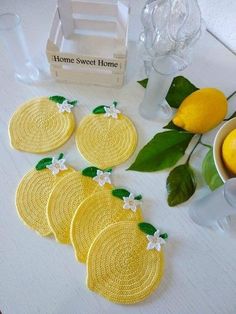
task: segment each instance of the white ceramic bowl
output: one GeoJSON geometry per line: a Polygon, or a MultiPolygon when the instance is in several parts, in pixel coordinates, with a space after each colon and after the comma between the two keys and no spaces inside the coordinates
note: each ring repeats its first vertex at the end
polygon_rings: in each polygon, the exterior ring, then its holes
{"type": "Polygon", "coordinates": [[[220,176],[224,183],[225,181],[232,177],[226,168],[223,161],[222,156],[222,145],[224,140],[229,133],[234,129],[236,129],[236,118],[233,118],[222,125],[222,126],[217,133],[214,140],[213,147],[213,151],[214,161],[218,172],[220,176]]]}

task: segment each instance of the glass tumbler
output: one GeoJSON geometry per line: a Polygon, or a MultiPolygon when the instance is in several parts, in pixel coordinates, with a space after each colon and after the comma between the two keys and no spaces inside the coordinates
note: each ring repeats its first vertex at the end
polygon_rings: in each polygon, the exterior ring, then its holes
{"type": "Polygon", "coordinates": [[[236,178],[231,178],[225,182],[224,186],[219,188],[205,197],[192,203],[190,207],[189,212],[191,219],[196,223],[202,226],[208,227],[217,228],[224,231],[228,226],[230,216],[236,214],[236,178]]]}
{"type": "Polygon", "coordinates": [[[152,119],[158,117],[163,120],[167,120],[171,118],[172,114],[172,110],[168,103],[166,102],[165,98],[175,75],[178,71],[179,66],[175,56],[162,56],[155,59],[152,63],[151,71],[150,71],[148,84],[146,88],[144,98],[139,107],[139,111],[142,116],[147,119],[152,119]]]}
{"type": "Polygon", "coordinates": [[[21,24],[21,20],[19,16],[15,14],[11,13],[0,14],[0,39],[3,43],[5,47],[6,52],[14,70],[16,79],[28,84],[38,81],[39,77],[39,71],[32,61],[30,56],[24,35],[21,24]]]}

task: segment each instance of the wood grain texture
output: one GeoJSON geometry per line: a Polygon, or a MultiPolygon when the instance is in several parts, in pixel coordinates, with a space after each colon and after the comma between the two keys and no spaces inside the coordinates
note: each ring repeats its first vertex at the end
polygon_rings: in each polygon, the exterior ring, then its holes
{"type": "MultiPolygon", "coordinates": [[[[229,234],[222,235],[195,225],[190,219],[188,213],[188,203],[176,208],[167,207],[165,184],[167,172],[151,173],[138,173],[125,170],[135,158],[139,150],[156,132],[160,131],[164,123],[159,121],[146,121],[139,116],[138,106],[144,94],[144,89],[135,82],[140,76],[138,59],[134,45],[129,45],[128,77],[127,84],[121,89],[115,89],[49,82],[36,86],[23,85],[15,81],[9,63],[3,49],[0,50],[0,84],[1,88],[0,117],[0,266],[0,310],[5,314],[111,314],[146,314],[150,313],[171,314],[236,314],[236,228],[229,234]],[[75,110],[77,123],[97,105],[103,103],[110,104],[114,99],[119,101],[119,108],[133,120],[139,133],[138,147],[132,158],[125,164],[115,169],[113,175],[114,184],[143,195],[143,210],[146,220],[168,232],[169,240],[165,249],[166,260],[165,275],[158,290],[143,303],[131,306],[123,306],[110,303],[101,297],[87,290],[85,283],[86,270],[85,266],[76,262],[72,247],[58,244],[52,239],[44,239],[25,227],[17,216],[14,203],[15,190],[20,179],[39,160],[39,156],[15,151],[10,148],[8,136],[8,121],[19,104],[33,97],[60,94],[70,98],[78,98],[81,104],[75,110]]],[[[199,87],[213,86],[222,89],[228,96],[235,88],[236,58],[214,39],[208,33],[198,46],[194,62],[183,74],[199,87]]],[[[50,26],[55,7],[55,1],[2,0],[0,11],[16,12],[22,17],[23,25],[32,55],[37,57],[44,52],[50,26]]],[[[58,152],[64,151],[70,165],[78,169],[84,168],[89,165],[78,155],[73,136],[58,152]]],[[[200,168],[202,158],[206,152],[205,148],[199,147],[193,159],[195,169],[200,168]]],[[[209,192],[198,173],[200,182],[194,198],[201,197],[209,192]]],[[[205,142],[212,143],[216,129],[205,138],[205,142]]],[[[235,111],[236,97],[230,100],[230,112],[235,111]]]]}

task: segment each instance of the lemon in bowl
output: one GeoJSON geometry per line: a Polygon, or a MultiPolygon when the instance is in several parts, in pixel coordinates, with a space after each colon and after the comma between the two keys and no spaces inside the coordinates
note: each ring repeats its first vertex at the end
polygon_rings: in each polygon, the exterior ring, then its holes
{"type": "Polygon", "coordinates": [[[232,177],[236,176],[236,118],[233,118],[222,125],[222,126],[216,134],[213,146],[213,151],[214,161],[218,172],[221,178],[224,182],[232,177]]]}
{"type": "Polygon", "coordinates": [[[227,169],[233,174],[236,175],[236,126],[226,137],[223,143],[222,148],[222,157],[227,169]]]}

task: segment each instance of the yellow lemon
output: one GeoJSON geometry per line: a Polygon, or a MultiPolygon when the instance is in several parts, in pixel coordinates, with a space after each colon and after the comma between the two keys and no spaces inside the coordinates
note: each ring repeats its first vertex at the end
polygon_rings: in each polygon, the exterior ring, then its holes
{"type": "Polygon", "coordinates": [[[55,237],[58,242],[66,244],[70,243],[70,227],[73,216],[76,210],[82,201],[83,201],[89,196],[104,189],[110,189],[113,187],[107,183],[102,187],[95,181],[92,178],[84,176],[81,172],[75,171],[64,178],[58,182],[55,186],[50,195],[47,206],[47,217],[49,225],[55,237]]]}
{"type": "Polygon", "coordinates": [[[194,92],[190,95],[184,99],[179,108],[173,119],[173,123],[187,131],[194,133],[203,133],[207,132],[217,126],[223,120],[226,115],[227,111],[227,100],[224,94],[220,90],[213,88],[204,88],[194,92]]]}
{"type": "Polygon", "coordinates": [[[106,227],[111,224],[120,221],[140,221],[142,217],[141,209],[137,206],[135,212],[130,209],[123,209],[124,201],[121,199],[112,195],[112,192],[108,190],[105,190],[92,195],[83,201],[78,208],[74,215],[71,225],[71,241],[73,245],[75,252],[77,260],[85,263],[87,258],[88,251],[93,241],[99,233],[101,231],[106,227]]]}
{"type": "Polygon", "coordinates": [[[79,125],[76,134],[76,141],[77,147],[83,157],[92,164],[103,169],[118,165],[126,161],[133,153],[137,144],[137,135],[136,130],[131,120],[122,114],[119,114],[117,119],[111,117],[107,117],[103,114],[93,114],[84,118],[79,125]]]}
{"type": "Polygon", "coordinates": [[[228,170],[232,172],[232,173],[236,175],[236,129],[235,129],[229,133],[226,137],[223,143],[222,148],[222,156],[225,164],[228,170]]]}
{"type": "Polygon", "coordinates": [[[40,97],[31,100],[25,103],[15,112],[10,121],[9,128],[9,134],[12,147],[18,150],[35,153],[44,153],[55,149],[61,146],[69,139],[73,132],[75,127],[74,116],[72,112],[60,112],[55,102],[46,97],[40,97]]]}
{"type": "Polygon", "coordinates": [[[38,171],[33,169],[25,175],[19,184],[16,194],[16,203],[17,211],[19,216],[25,224],[38,233],[43,236],[47,236],[51,233],[51,229],[48,224],[47,220],[46,215],[47,202],[50,194],[55,184],[61,180],[65,176],[74,171],[71,167],[66,170],[60,171],[57,175],[53,175],[49,169],[45,169],[38,171]]]}
{"type": "Polygon", "coordinates": [[[137,222],[124,221],[112,224],[101,231],[92,244],[88,253],[87,266],[87,285],[89,289],[98,293],[114,303],[130,304],[140,302],[146,298],[156,289],[159,284],[163,274],[163,252],[155,249],[147,250],[148,241],[147,237],[139,228],[137,222]]]}

